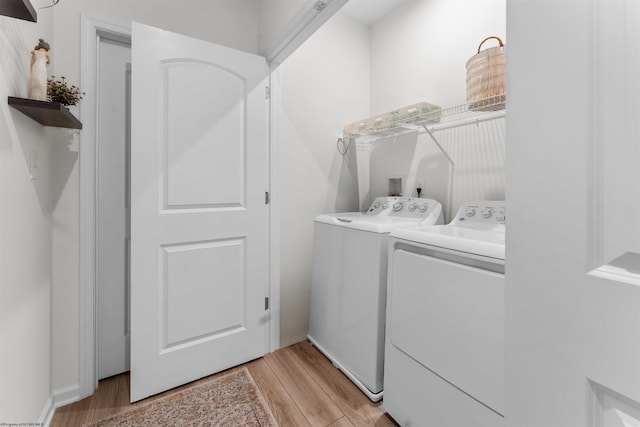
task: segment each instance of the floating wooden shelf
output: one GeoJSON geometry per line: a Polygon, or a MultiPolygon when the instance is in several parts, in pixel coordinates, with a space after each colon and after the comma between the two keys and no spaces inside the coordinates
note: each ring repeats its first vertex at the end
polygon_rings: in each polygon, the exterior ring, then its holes
{"type": "Polygon", "coordinates": [[[11,17],[25,20],[33,22],[37,22],[37,14],[35,10],[31,4],[29,0],[0,0],[0,15],[3,15],[11,17]]]}
{"type": "Polygon", "coordinates": [[[74,116],[70,112],[67,108],[60,103],[34,100],[30,99],[20,98],[9,96],[8,101],[9,105],[45,126],[59,127],[75,129],[82,129],[82,123],[74,116]]]}

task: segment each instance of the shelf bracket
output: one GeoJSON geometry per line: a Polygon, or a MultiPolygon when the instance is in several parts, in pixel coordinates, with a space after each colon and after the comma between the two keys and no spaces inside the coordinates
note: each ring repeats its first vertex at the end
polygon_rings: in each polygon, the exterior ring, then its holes
{"type": "MultiPolygon", "coordinates": [[[[438,140],[431,131],[426,124],[421,124],[425,131],[436,145],[443,155],[444,155],[451,167],[450,169],[448,186],[447,195],[447,208],[450,212],[452,209],[452,203],[453,187],[455,164],[454,162],[447,152],[442,146],[438,140]]],[[[449,211],[445,214],[449,215],[449,211]]]]}

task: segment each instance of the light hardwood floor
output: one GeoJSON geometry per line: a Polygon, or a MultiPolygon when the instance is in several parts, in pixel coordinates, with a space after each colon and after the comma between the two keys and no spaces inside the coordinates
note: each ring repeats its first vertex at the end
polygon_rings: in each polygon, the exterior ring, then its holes
{"type": "MultiPolygon", "coordinates": [[[[397,425],[389,416],[381,412],[377,404],[373,403],[315,348],[305,341],[268,354],[245,365],[249,370],[280,427],[302,427],[307,426],[330,427],[392,427],[397,425]]],[[[150,398],[134,404],[129,404],[129,374],[123,374],[100,381],[98,389],[94,395],[78,402],[58,409],[52,419],[51,427],[74,427],[131,409],[135,406],[197,384],[198,381],[150,398]]]]}

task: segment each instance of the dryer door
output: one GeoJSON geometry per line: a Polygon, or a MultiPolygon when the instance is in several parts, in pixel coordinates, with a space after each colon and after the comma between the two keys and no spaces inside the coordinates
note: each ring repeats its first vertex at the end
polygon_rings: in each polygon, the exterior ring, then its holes
{"type": "Polygon", "coordinates": [[[390,274],[390,337],[392,345],[454,386],[500,414],[504,414],[504,275],[404,250],[395,250],[392,255],[393,268],[390,274]]]}

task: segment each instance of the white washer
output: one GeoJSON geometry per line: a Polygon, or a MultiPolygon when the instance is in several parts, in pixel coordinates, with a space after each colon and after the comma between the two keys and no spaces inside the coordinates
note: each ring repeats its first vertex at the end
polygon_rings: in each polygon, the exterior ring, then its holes
{"type": "Polygon", "coordinates": [[[313,260],[309,328],[308,339],[357,385],[371,400],[378,401],[382,397],[385,318],[386,307],[387,245],[388,234],[395,229],[443,223],[441,203],[431,199],[398,197],[378,197],[366,212],[327,214],[316,217],[314,224],[313,260]]]}
{"type": "Polygon", "coordinates": [[[504,425],[504,318],[505,202],[466,202],[450,224],[391,232],[389,240],[389,258],[385,360],[385,393],[383,406],[400,425],[451,427],[494,427],[504,425]]]}

